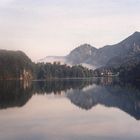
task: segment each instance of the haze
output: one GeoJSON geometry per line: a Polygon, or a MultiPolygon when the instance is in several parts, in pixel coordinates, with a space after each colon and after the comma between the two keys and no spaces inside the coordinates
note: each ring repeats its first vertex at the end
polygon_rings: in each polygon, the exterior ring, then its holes
{"type": "Polygon", "coordinates": [[[120,41],[131,34],[136,31],[140,31],[140,0],[77,0],[1,0],[0,3],[0,49],[21,50],[25,52],[30,57],[35,61],[48,55],[68,55],[69,51],[78,46],[84,43],[88,43],[98,48],[108,44],[112,44],[116,43],[120,41]]]}

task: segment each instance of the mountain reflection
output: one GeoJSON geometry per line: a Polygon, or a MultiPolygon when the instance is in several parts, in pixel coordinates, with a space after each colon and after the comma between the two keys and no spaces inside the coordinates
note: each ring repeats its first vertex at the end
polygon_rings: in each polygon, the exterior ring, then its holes
{"type": "Polygon", "coordinates": [[[103,106],[110,107],[115,107],[120,109],[132,116],[136,119],[139,120],[140,118],[140,91],[138,88],[134,87],[130,84],[119,83],[115,81],[109,82],[107,82],[107,79],[100,79],[94,84],[85,90],[73,90],[68,92],[67,96],[71,101],[71,102],[77,106],[78,106],[83,109],[89,110],[90,109],[98,104],[105,105],[103,106]]]}
{"type": "Polygon", "coordinates": [[[112,78],[103,78],[103,79],[81,80],[61,80],[43,81],[37,82],[27,83],[16,81],[0,82],[0,109],[5,109],[11,107],[20,107],[25,105],[34,94],[48,94],[61,95],[62,91],[65,95],[71,102],[77,106],[78,106],[83,109],[89,110],[90,109],[98,104],[105,105],[103,106],[109,107],[113,107],[118,108],[132,116],[139,121],[140,117],[140,92],[139,87],[140,86],[135,83],[133,87],[132,84],[121,83],[119,80],[112,80],[112,78]]]}

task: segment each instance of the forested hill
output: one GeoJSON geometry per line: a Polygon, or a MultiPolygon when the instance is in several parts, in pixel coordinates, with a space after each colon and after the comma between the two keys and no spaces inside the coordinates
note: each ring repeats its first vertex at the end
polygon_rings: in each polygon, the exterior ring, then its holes
{"type": "Polygon", "coordinates": [[[11,79],[28,79],[32,78],[33,68],[33,64],[31,60],[22,52],[20,51],[14,51],[0,50],[0,79],[6,79],[10,80],[11,79]]]}
{"type": "Polygon", "coordinates": [[[36,64],[32,62],[30,58],[24,53],[20,51],[14,51],[0,50],[0,80],[11,80],[15,79],[22,80],[41,79],[46,79],[59,78],[63,78],[82,77],[89,77],[93,76],[93,71],[88,69],[81,66],[75,66],[71,67],[66,65],[62,65],[59,63],[50,64],[48,63],[40,63],[36,64]]]}

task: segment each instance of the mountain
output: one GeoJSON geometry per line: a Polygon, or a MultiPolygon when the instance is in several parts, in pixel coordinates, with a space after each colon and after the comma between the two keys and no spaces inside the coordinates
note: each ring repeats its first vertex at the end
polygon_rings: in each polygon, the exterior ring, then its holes
{"type": "Polygon", "coordinates": [[[96,48],[91,46],[92,45],[86,44],[84,44],[71,51],[69,55],[67,56],[66,57],[67,61],[71,63],[72,64],[76,64],[87,63],[89,58],[92,56],[95,56],[97,52],[97,49],[96,48]]]}
{"type": "Polygon", "coordinates": [[[67,56],[61,57],[46,57],[45,59],[41,59],[40,62],[47,62],[60,61],[61,63],[65,63],[69,65],[76,65],[80,64],[91,68],[93,69],[105,66],[121,66],[119,65],[126,63],[124,62],[132,59],[130,58],[133,58],[138,55],[139,55],[140,51],[140,32],[135,32],[130,36],[117,44],[113,45],[108,45],[98,49],[88,44],[85,44],[81,45],[70,52],[67,56]]]}
{"type": "Polygon", "coordinates": [[[108,45],[98,49],[95,48],[90,45],[86,44],[82,45],[78,47],[72,51],[70,53],[67,57],[67,60],[71,62],[72,64],[76,64],[85,63],[90,64],[94,66],[99,67],[111,64],[112,60],[113,62],[115,61],[119,59],[120,59],[120,63],[124,57],[128,57],[128,55],[133,55],[139,51],[140,51],[140,47],[139,49],[140,43],[140,33],[138,32],[136,32],[130,36],[119,43],[114,45],[108,45]]]}
{"type": "Polygon", "coordinates": [[[104,66],[110,63],[108,62],[111,61],[117,61],[121,62],[122,60],[123,59],[129,55],[133,55],[138,52],[140,51],[140,32],[136,32],[124,40],[117,44],[113,45],[108,45],[102,48],[98,49],[97,53],[96,54],[96,55],[90,57],[92,58],[90,58],[88,63],[95,65],[104,66]]]}
{"type": "MultiPolygon", "coordinates": [[[[114,56],[110,58],[108,62],[107,63],[108,67],[109,65],[112,66],[118,66],[116,65],[120,66],[121,64],[125,65],[123,64],[127,63],[133,59],[137,57],[138,58],[139,53],[140,55],[140,32],[136,32],[129,37],[123,41],[116,45],[111,47],[112,49],[113,47],[114,55],[114,56]]],[[[112,52],[111,54],[113,54],[112,52]]]]}
{"type": "MultiPolygon", "coordinates": [[[[120,78],[123,80],[129,80],[133,81],[138,80],[140,79],[140,72],[139,74],[140,66],[140,32],[136,32],[129,37],[118,44],[111,47],[111,52],[113,48],[113,52],[114,50],[114,56],[110,58],[105,65],[102,67],[95,70],[95,75],[101,76],[102,74],[104,75],[108,75],[108,73],[112,73],[114,74],[119,73],[120,78]]],[[[113,53],[110,53],[107,55],[112,54],[113,54],[113,53]]]]}
{"type": "Polygon", "coordinates": [[[96,48],[91,46],[92,45],[86,44],[82,44],[84,45],[81,45],[73,50],[66,56],[48,56],[44,58],[39,60],[38,62],[42,62],[46,63],[46,62],[50,63],[59,62],[62,64],[66,64],[70,66],[75,65],[79,65],[79,64],[83,66],[91,69],[95,69],[95,67],[89,63],[87,63],[89,58],[90,58],[90,57],[95,55],[97,50],[96,48]]]}

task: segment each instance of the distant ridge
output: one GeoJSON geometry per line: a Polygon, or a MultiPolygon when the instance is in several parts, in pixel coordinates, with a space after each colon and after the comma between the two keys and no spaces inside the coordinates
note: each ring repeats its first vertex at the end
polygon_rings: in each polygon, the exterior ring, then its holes
{"type": "MultiPolygon", "coordinates": [[[[51,62],[55,61],[59,61],[62,63],[70,64],[71,65],[75,65],[84,64],[88,66],[91,66],[93,69],[101,67],[115,63],[117,63],[114,61],[118,61],[119,58],[122,62],[125,58],[131,56],[129,55],[134,55],[140,52],[140,32],[137,31],[122,41],[114,45],[108,45],[98,49],[94,47],[89,44],[86,44],[86,43],[79,46],[73,50],[66,56],[59,57],[57,56],[46,57],[43,59],[39,60],[39,62],[50,62],[50,58],[51,58],[51,62]]],[[[121,62],[116,62],[119,63],[121,62]]]]}

